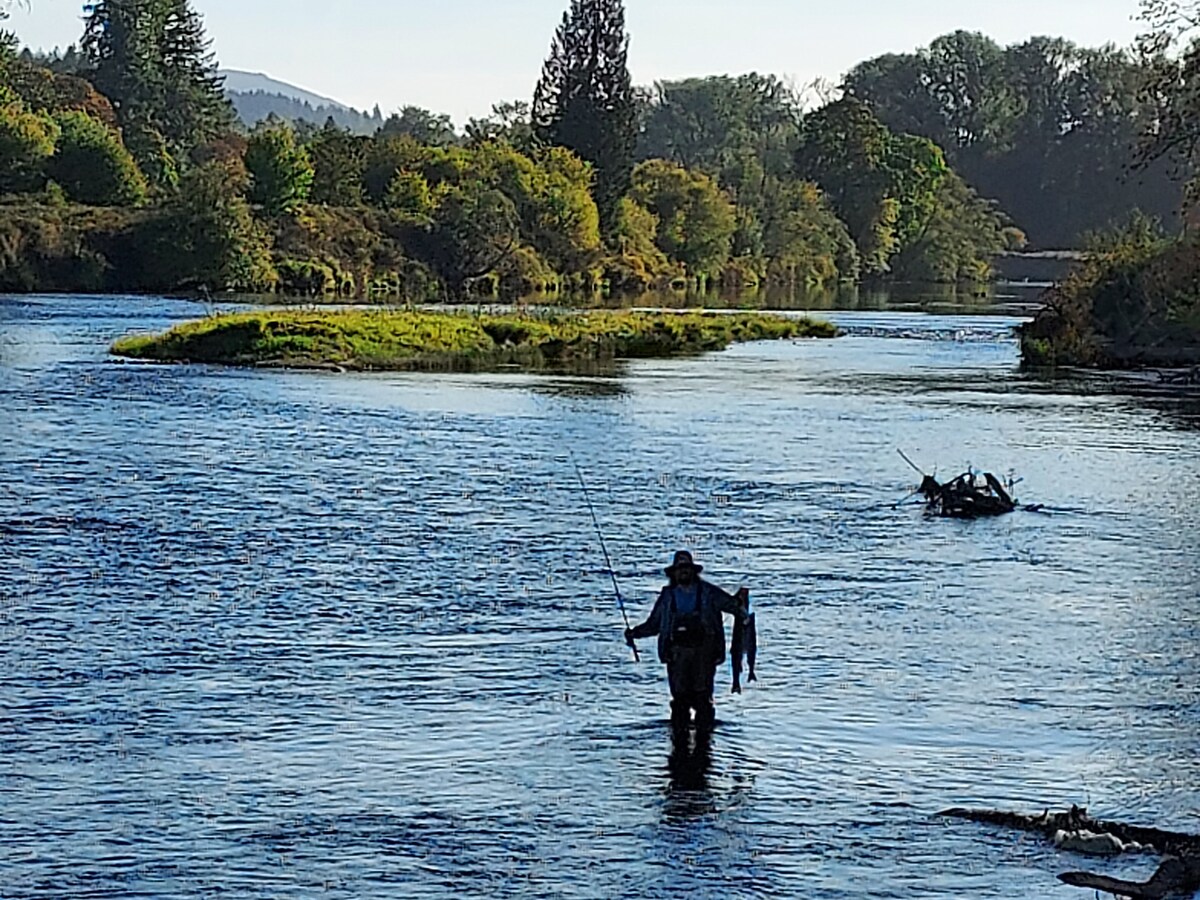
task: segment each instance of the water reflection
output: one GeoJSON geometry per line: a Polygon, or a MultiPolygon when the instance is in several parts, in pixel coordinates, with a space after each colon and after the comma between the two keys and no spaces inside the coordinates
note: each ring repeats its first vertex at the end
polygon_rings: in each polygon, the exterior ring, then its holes
{"type": "Polygon", "coordinates": [[[671,749],[668,759],[668,781],[663,811],[664,820],[675,822],[701,817],[716,812],[716,804],[709,782],[709,777],[712,766],[712,730],[671,727],[671,749]]]}
{"type": "Polygon", "coordinates": [[[606,378],[586,377],[570,378],[564,377],[551,380],[541,380],[529,386],[534,394],[556,398],[579,399],[609,399],[618,398],[628,393],[628,388],[616,377],[606,378]]]}
{"type": "Polygon", "coordinates": [[[1020,373],[1021,390],[1080,396],[1106,395],[1126,398],[1131,405],[1156,411],[1181,430],[1200,430],[1200,386],[1172,384],[1163,381],[1156,372],[1098,372],[1075,370],[1025,370],[1020,373]]]}
{"type": "MultiPolygon", "coordinates": [[[[886,311],[969,314],[1002,312],[1012,314],[1024,314],[1039,304],[1046,285],[1031,283],[965,285],[892,283],[885,285],[843,285],[826,289],[807,289],[802,287],[768,286],[730,291],[726,290],[705,292],[667,290],[627,296],[579,298],[578,305],[595,305],[610,308],[658,307],[688,309],[738,309],[780,311],[799,310],[886,311]]],[[[560,297],[547,299],[552,304],[559,305],[564,301],[560,297]]],[[[538,304],[539,298],[530,298],[527,302],[538,304]]]]}

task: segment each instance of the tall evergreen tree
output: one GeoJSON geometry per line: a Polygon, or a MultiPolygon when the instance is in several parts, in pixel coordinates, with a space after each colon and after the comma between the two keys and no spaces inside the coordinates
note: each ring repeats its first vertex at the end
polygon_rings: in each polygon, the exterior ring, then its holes
{"type": "Polygon", "coordinates": [[[635,149],[637,109],[627,63],[628,47],[623,0],[573,0],[558,29],[533,98],[532,117],[536,137],[546,144],[568,147],[594,166],[594,193],[600,213],[602,232],[610,238],[616,225],[618,205],[630,188],[635,149]]]}
{"type": "MultiPolygon", "coordinates": [[[[90,7],[82,47],[90,65],[89,78],[115,105],[121,125],[127,132],[149,135],[146,141],[132,141],[152,146],[160,144],[178,161],[183,161],[195,148],[219,136],[231,126],[234,119],[233,109],[224,95],[210,41],[206,38],[201,19],[186,0],[100,0],[90,7]]],[[[147,171],[156,171],[160,166],[153,165],[147,171]]]]}
{"type": "Polygon", "coordinates": [[[224,79],[217,71],[217,62],[210,40],[205,33],[202,19],[186,0],[165,0],[159,47],[162,68],[168,141],[191,148],[219,136],[233,125],[235,114],[223,91],[224,79]]]}

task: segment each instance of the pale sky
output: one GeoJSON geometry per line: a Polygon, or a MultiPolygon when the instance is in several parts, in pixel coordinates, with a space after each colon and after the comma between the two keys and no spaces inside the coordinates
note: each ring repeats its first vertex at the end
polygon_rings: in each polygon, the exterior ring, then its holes
{"type": "MultiPolygon", "coordinates": [[[[244,0],[192,0],[202,14],[222,66],[263,73],[364,110],[378,103],[386,113],[407,103],[449,113],[460,127],[469,116],[486,116],[493,102],[530,97],[553,33],[570,0],[244,0]]],[[[1036,35],[1062,36],[1083,45],[1129,44],[1136,33],[1137,0],[861,0],[857,2],[781,0],[626,0],[628,26],[631,33],[630,67],[635,83],[713,74],[772,73],[806,83],[819,76],[835,81],[856,62],[887,52],[908,52],[956,28],[983,32],[1005,45],[1036,35]]],[[[83,25],[80,0],[29,0],[29,8],[16,8],[9,24],[27,46],[48,48],[77,42],[83,25]]]]}

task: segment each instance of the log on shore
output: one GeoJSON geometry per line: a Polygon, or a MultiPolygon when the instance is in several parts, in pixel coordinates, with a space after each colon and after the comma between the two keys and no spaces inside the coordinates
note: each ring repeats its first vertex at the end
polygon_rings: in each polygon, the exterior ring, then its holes
{"type": "Polygon", "coordinates": [[[1162,900],[1169,897],[1185,897],[1194,895],[1200,888],[1200,836],[1095,819],[1088,816],[1086,809],[1073,806],[1070,811],[1052,814],[1048,811],[1038,815],[989,810],[950,809],[939,812],[938,816],[956,818],[1041,834],[1051,840],[1058,832],[1077,833],[1085,831],[1097,835],[1111,835],[1124,844],[1136,844],[1152,849],[1165,858],[1152,877],[1147,882],[1134,882],[1089,872],[1067,872],[1057,876],[1065,883],[1138,900],[1162,900]]]}

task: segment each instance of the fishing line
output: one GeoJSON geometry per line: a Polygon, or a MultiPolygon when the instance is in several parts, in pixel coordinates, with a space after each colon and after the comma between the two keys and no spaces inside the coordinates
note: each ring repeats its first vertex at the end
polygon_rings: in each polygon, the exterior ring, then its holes
{"type": "MultiPolygon", "coordinates": [[[[608,572],[610,576],[625,626],[627,631],[631,627],[623,599],[598,518],[585,480],[581,468],[575,460],[573,452],[569,451],[588,508],[592,518],[603,554],[608,572]]],[[[640,657],[636,646],[630,643],[635,662],[640,662],[640,657]]]]}
{"type": "MultiPolygon", "coordinates": [[[[581,469],[570,446],[566,446],[567,451],[574,468],[599,540],[608,573],[610,577],[626,630],[630,629],[631,625],[603,534],[595,508],[593,504],[589,490],[581,469]]],[[[545,411],[541,398],[535,393],[531,393],[531,397],[536,405],[545,411]]],[[[635,644],[629,642],[635,662],[640,662],[640,656],[635,644]]]]}

